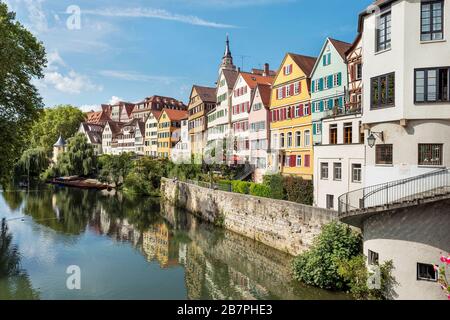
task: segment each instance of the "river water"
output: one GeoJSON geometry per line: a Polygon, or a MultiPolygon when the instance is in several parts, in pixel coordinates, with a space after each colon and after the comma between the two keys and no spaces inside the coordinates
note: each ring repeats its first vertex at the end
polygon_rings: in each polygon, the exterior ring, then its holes
{"type": "Polygon", "coordinates": [[[47,188],[37,191],[0,192],[0,218],[6,218],[9,232],[1,235],[4,244],[10,243],[0,251],[0,299],[348,299],[346,295],[313,288],[293,281],[290,270],[291,257],[252,240],[201,222],[190,214],[159,203],[159,199],[139,197],[127,197],[120,194],[110,195],[102,192],[62,188],[47,188]],[[66,273],[69,266],[77,266],[79,270],[79,282],[73,282],[73,274],[66,273]],[[69,290],[71,283],[80,283],[80,289],[69,290]],[[20,270],[12,266],[20,264],[20,270]]]}

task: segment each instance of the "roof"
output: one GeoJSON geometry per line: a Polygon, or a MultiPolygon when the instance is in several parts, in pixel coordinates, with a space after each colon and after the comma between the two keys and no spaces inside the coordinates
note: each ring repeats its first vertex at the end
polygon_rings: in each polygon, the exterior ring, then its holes
{"type": "Polygon", "coordinates": [[[85,122],[83,122],[82,125],[85,133],[91,144],[100,144],[102,141],[102,134],[104,127],[103,125],[85,122]]]}
{"type": "Polygon", "coordinates": [[[164,105],[161,109],[165,108],[167,106],[176,106],[182,108],[186,108],[187,110],[187,107],[183,102],[171,97],[162,96],[158,95],[154,95],[150,97],[146,97],[143,101],[136,103],[136,105],[145,104],[145,106],[143,109],[139,109],[135,108],[134,113],[152,110],[152,104],[155,103],[160,103],[164,105]]]}
{"type": "Polygon", "coordinates": [[[60,135],[57,141],[54,145],[54,147],[64,147],[66,144],[66,142],[62,136],[63,135],[60,135]]]}
{"type": "Polygon", "coordinates": [[[354,50],[360,41],[362,37],[362,33],[358,33],[350,48],[345,52],[346,56],[348,56],[351,52],[352,51],[354,50]]]}
{"type": "Polygon", "coordinates": [[[141,135],[144,136],[145,134],[145,123],[142,121],[138,121],[138,124],[141,135]]]}
{"type": "Polygon", "coordinates": [[[316,62],[317,58],[315,57],[308,56],[291,53],[286,54],[290,56],[294,61],[302,70],[307,76],[309,76],[316,62]]]}
{"type": "Polygon", "coordinates": [[[89,123],[95,123],[93,124],[100,123],[104,123],[109,120],[110,120],[110,118],[107,113],[106,111],[102,110],[103,111],[95,112],[90,112],[86,114],[87,116],[86,122],[89,123]]]}
{"type": "Polygon", "coordinates": [[[175,121],[186,119],[188,116],[188,112],[184,110],[165,109],[162,111],[165,112],[169,118],[170,120],[175,121]]]}
{"type": "Polygon", "coordinates": [[[345,61],[346,57],[346,53],[352,46],[352,44],[331,38],[328,38],[338,52],[345,61]]]}
{"type": "Polygon", "coordinates": [[[214,102],[215,104],[217,97],[216,98],[216,93],[217,89],[216,88],[194,85],[193,87],[193,91],[195,88],[196,93],[200,96],[200,99],[204,102],[214,102]]]}
{"type": "Polygon", "coordinates": [[[265,107],[268,107],[270,103],[271,93],[271,87],[270,85],[262,84],[258,84],[257,88],[260,94],[261,100],[265,107]]]}
{"type": "Polygon", "coordinates": [[[239,72],[242,77],[246,82],[251,89],[255,89],[258,84],[265,84],[270,85],[274,82],[274,77],[270,76],[262,76],[262,75],[245,72],[239,72]]]}
{"type": "Polygon", "coordinates": [[[233,88],[237,79],[239,74],[238,71],[234,70],[230,70],[224,69],[222,71],[224,75],[228,88],[231,89],[233,88]]]}

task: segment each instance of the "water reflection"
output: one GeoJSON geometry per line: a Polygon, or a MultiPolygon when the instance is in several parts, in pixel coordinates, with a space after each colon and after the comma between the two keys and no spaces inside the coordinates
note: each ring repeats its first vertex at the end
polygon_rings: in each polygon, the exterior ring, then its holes
{"type": "Polygon", "coordinates": [[[12,236],[8,229],[5,218],[1,219],[0,234],[0,300],[15,299],[39,299],[39,293],[33,289],[28,275],[25,271],[21,269],[20,260],[21,258],[17,246],[12,243],[12,236]]]}
{"type": "MultiPolygon", "coordinates": [[[[10,216],[26,215],[32,219],[24,222],[32,224],[31,235],[20,238],[19,247],[23,248],[32,240],[50,239],[47,251],[39,260],[45,260],[51,250],[53,262],[47,265],[45,278],[40,272],[33,272],[32,282],[40,285],[44,298],[102,298],[141,299],[178,298],[199,299],[339,299],[347,296],[300,285],[291,280],[290,265],[291,257],[252,240],[201,222],[191,215],[165,204],[160,204],[158,199],[126,196],[95,191],[53,188],[39,192],[23,193],[2,193],[4,203],[8,206],[10,216]],[[56,266],[63,265],[69,259],[83,263],[84,276],[90,280],[85,282],[82,295],[76,296],[62,288],[63,275],[51,280],[52,272],[58,273],[60,269],[54,267],[56,271],[48,270],[48,265],[56,266]],[[143,259],[138,259],[134,253],[138,253],[143,259]]],[[[30,273],[39,264],[29,263],[30,273]]],[[[5,295],[7,299],[15,296],[5,295]]],[[[5,290],[1,286],[0,294],[5,290]]]]}

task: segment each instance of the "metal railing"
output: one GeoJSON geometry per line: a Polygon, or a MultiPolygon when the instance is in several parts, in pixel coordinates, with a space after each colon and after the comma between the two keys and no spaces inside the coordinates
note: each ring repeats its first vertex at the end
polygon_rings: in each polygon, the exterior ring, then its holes
{"type": "Polygon", "coordinates": [[[339,197],[338,201],[339,205],[339,214],[344,215],[352,212],[365,211],[372,208],[385,207],[400,204],[408,204],[423,200],[450,194],[450,169],[446,168],[424,174],[418,176],[385,183],[349,192],[339,197]]]}
{"type": "Polygon", "coordinates": [[[234,178],[234,180],[243,180],[250,176],[255,170],[255,165],[250,164],[246,163],[242,169],[238,172],[236,174],[234,178]]]}

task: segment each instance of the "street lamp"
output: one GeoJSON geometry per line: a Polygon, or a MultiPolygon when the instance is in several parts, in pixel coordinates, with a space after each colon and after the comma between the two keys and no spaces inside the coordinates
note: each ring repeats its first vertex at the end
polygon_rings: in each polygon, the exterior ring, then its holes
{"type": "Polygon", "coordinates": [[[368,144],[370,148],[373,148],[375,146],[376,140],[376,135],[383,143],[384,141],[384,136],[383,132],[370,132],[370,134],[368,138],[367,139],[368,144]]]}

